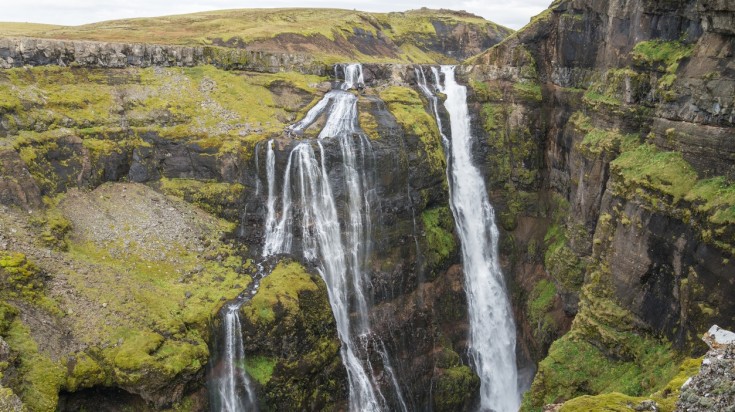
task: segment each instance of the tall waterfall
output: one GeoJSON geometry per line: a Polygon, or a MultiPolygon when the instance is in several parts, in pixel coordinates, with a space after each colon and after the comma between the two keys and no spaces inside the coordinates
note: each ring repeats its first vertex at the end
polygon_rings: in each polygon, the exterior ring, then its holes
{"type": "MultiPolygon", "coordinates": [[[[326,114],[326,121],[315,144],[307,141],[296,145],[290,153],[283,176],[280,211],[277,211],[277,197],[273,143],[269,141],[267,157],[268,194],[264,256],[280,253],[292,253],[293,241],[300,233],[303,258],[316,263],[319,273],[326,283],[330,302],[341,342],[341,355],[348,374],[350,411],[378,411],[386,409],[387,405],[370,367],[364,360],[367,348],[371,342],[367,289],[369,279],[363,270],[370,249],[371,229],[371,210],[374,195],[373,184],[369,170],[372,157],[372,147],[370,141],[358,127],[357,104],[358,98],[349,89],[362,87],[363,81],[362,67],[358,64],[336,66],[344,72],[344,81],[326,94],[301,120],[288,128],[289,133],[301,134],[321,116],[326,114]],[[328,139],[337,139],[340,148],[346,201],[344,222],[340,222],[337,205],[328,174],[323,143],[328,139]],[[318,147],[318,157],[313,147],[318,147]]],[[[402,410],[406,408],[382,341],[372,346],[383,359],[384,369],[390,377],[402,410]]]]}
{"type": "MultiPolygon", "coordinates": [[[[447,173],[450,184],[450,204],[461,246],[470,324],[469,355],[475,370],[481,379],[480,398],[480,410],[485,411],[517,411],[520,405],[515,354],[515,325],[499,262],[498,243],[499,233],[495,222],[494,211],[489,201],[484,180],[480,172],[472,162],[471,149],[472,139],[465,87],[458,84],[455,79],[454,67],[444,65],[441,69],[445,79],[442,87],[438,70],[432,68],[436,87],[446,95],[445,107],[449,115],[451,135],[449,139],[444,138],[447,151],[447,173]]],[[[417,76],[421,90],[430,99],[440,130],[442,125],[439,117],[436,97],[427,86],[423,71],[419,69],[417,76]]]]}

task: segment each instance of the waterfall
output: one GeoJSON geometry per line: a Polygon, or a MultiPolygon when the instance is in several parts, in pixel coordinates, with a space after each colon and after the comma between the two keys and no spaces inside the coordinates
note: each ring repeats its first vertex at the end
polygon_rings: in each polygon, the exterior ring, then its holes
{"type": "MultiPolygon", "coordinates": [[[[307,113],[303,119],[287,128],[289,133],[300,134],[325,113],[325,124],[317,137],[318,157],[311,142],[298,143],[290,152],[284,173],[281,197],[280,219],[277,219],[275,169],[272,141],[268,144],[267,163],[268,192],[264,256],[280,253],[292,253],[292,241],[295,229],[300,229],[303,259],[316,263],[318,272],[325,282],[341,343],[341,356],[348,375],[350,411],[379,411],[387,408],[386,401],[366,360],[370,331],[368,312],[368,294],[369,278],[362,270],[369,256],[372,230],[370,217],[374,195],[373,183],[369,171],[373,157],[371,142],[358,127],[357,96],[349,90],[363,87],[364,81],[361,64],[335,66],[335,72],[344,71],[344,81],[331,91],[307,113]],[[341,222],[326,165],[323,141],[335,139],[339,145],[344,176],[345,208],[345,221],[341,222]]],[[[376,342],[376,346],[401,408],[406,409],[400,389],[388,359],[388,355],[383,342],[376,342]]]]}
{"type": "Polygon", "coordinates": [[[249,286],[235,299],[225,304],[220,311],[221,327],[220,337],[213,351],[208,373],[210,404],[210,410],[222,412],[236,412],[251,411],[256,412],[258,408],[257,398],[251,381],[244,369],[245,357],[240,316],[240,308],[254,296],[264,275],[265,271],[261,265],[257,264],[258,269],[249,286]]]}
{"type": "MultiPolygon", "coordinates": [[[[520,405],[515,356],[515,329],[512,313],[499,262],[498,242],[499,234],[482,175],[472,161],[471,151],[472,139],[465,87],[458,84],[455,79],[454,66],[442,66],[441,71],[446,77],[442,88],[438,71],[433,67],[435,84],[447,97],[444,105],[449,115],[451,133],[448,140],[442,133],[447,151],[447,172],[450,190],[450,204],[460,240],[470,323],[469,355],[473,366],[481,380],[480,397],[480,410],[485,411],[517,411],[520,405]]],[[[428,87],[422,70],[418,70],[417,77],[420,89],[430,99],[440,130],[442,125],[438,112],[437,99],[428,87]]]]}

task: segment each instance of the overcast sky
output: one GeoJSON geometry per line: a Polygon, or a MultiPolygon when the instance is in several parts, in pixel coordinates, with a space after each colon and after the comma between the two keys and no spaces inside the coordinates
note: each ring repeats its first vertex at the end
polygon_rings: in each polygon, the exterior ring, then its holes
{"type": "Polygon", "coordinates": [[[513,29],[518,29],[527,23],[531,17],[541,12],[550,4],[552,0],[457,0],[451,1],[429,0],[366,0],[361,2],[328,0],[268,0],[264,1],[208,0],[0,0],[0,21],[29,22],[68,25],[76,25],[101,21],[135,17],[147,17],[223,9],[266,7],[321,7],[355,9],[367,11],[403,11],[422,7],[437,8],[446,8],[468,11],[513,29]]]}

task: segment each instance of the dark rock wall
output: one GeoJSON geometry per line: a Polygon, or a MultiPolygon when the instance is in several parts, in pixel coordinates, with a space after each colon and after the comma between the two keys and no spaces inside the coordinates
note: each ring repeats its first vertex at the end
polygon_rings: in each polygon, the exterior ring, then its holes
{"type": "MultiPolygon", "coordinates": [[[[632,344],[609,336],[610,331],[633,331],[692,355],[703,350],[698,337],[713,321],[732,326],[735,321],[733,301],[733,221],[716,219],[687,188],[714,178],[732,185],[733,171],[733,129],[735,73],[732,68],[733,32],[729,26],[735,8],[723,2],[558,1],[510,39],[469,62],[464,75],[474,92],[476,130],[484,137],[480,157],[486,159],[489,182],[497,169],[498,159],[520,170],[529,169],[538,175],[535,185],[525,186],[520,174],[511,170],[505,183],[496,184],[495,203],[503,211],[513,209],[512,201],[520,191],[534,192],[541,206],[533,210],[533,202],[523,201],[519,220],[534,218],[533,229],[542,232],[543,266],[529,277],[527,263],[533,261],[537,249],[529,247],[531,230],[504,224],[507,256],[520,256],[509,265],[515,285],[514,304],[523,315],[518,332],[529,343],[533,357],[543,357],[550,343],[569,328],[572,317],[577,317],[565,342],[591,342],[615,365],[615,348],[632,344]],[[558,301],[544,305],[537,292],[543,281],[553,281],[558,301]],[[522,141],[532,141],[539,163],[509,157],[523,153],[522,141]],[[599,307],[603,301],[620,310],[615,317],[599,307]],[[670,159],[642,172],[644,167],[663,158],[670,159]],[[549,317],[537,315],[539,305],[549,317]]],[[[553,390],[554,360],[543,361],[540,375],[525,407],[532,409],[579,394],[595,393],[595,378],[586,383],[562,376],[576,389],[563,395],[553,390]]],[[[733,207],[729,204],[718,210],[725,212],[733,207]]]]}
{"type": "Polygon", "coordinates": [[[6,69],[14,67],[51,65],[85,67],[115,68],[160,66],[165,67],[189,67],[206,64],[211,64],[224,69],[243,69],[264,72],[277,72],[285,70],[318,75],[323,75],[326,69],[325,65],[314,61],[308,55],[295,53],[281,53],[209,46],[195,46],[197,47],[137,43],[133,44],[86,41],[71,41],[29,38],[1,38],[0,43],[0,68],[6,69]]]}

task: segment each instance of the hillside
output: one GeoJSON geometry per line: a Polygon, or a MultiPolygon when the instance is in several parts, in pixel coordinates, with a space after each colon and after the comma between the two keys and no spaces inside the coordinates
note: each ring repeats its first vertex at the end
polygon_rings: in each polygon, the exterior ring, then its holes
{"type": "Polygon", "coordinates": [[[108,21],[71,27],[16,23],[0,23],[0,37],[23,36],[54,39],[81,40],[128,43],[150,43],[193,46],[212,45],[275,52],[307,53],[328,63],[350,60],[366,62],[456,62],[480,52],[497,43],[513,31],[469,13],[446,10],[419,9],[405,12],[375,13],[336,9],[236,9],[181,15],[108,21]]]}

